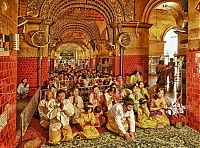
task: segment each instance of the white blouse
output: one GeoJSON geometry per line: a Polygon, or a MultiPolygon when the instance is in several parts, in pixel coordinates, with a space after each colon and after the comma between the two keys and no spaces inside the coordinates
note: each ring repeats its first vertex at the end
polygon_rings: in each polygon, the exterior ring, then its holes
{"type": "Polygon", "coordinates": [[[64,105],[63,109],[60,108],[60,104],[57,102],[55,102],[54,107],[54,109],[52,111],[48,112],[48,114],[47,115],[50,120],[50,126],[49,128],[53,130],[57,130],[61,129],[61,127],[67,126],[69,124],[69,120],[70,118],[74,113],[74,108],[71,102],[69,101],[71,100],[65,99],[64,101],[64,105]]]}

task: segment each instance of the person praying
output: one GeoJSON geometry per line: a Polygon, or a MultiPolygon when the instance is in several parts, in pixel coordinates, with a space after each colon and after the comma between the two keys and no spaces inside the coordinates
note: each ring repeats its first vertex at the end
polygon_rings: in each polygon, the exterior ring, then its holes
{"type": "Polygon", "coordinates": [[[70,117],[74,114],[74,108],[72,104],[69,99],[65,99],[65,91],[61,89],[57,91],[57,97],[54,105],[54,109],[50,111],[49,111],[47,115],[50,120],[49,133],[49,143],[53,145],[58,144],[60,144],[60,142],[67,141],[69,141],[73,139],[73,135],[72,130],[70,126],[69,121],[70,117]]]}
{"type": "Polygon", "coordinates": [[[39,102],[38,109],[39,114],[40,118],[40,123],[43,128],[48,129],[49,129],[49,124],[50,124],[49,120],[50,121],[48,117],[47,118],[47,113],[51,110],[52,110],[54,106],[54,102],[55,100],[53,98],[53,94],[51,90],[50,89],[48,90],[47,91],[45,96],[47,96],[42,100],[39,102]]]}

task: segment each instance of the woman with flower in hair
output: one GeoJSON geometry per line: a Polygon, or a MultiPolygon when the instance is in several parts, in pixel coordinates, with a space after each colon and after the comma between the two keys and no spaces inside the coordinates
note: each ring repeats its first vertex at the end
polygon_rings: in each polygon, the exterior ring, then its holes
{"type": "Polygon", "coordinates": [[[151,117],[156,121],[158,125],[164,127],[162,126],[166,126],[170,125],[170,122],[166,112],[169,108],[171,106],[171,102],[169,101],[167,97],[164,96],[164,88],[159,87],[156,89],[156,93],[154,97],[151,101],[150,109],[151,113],[151,117]]]}

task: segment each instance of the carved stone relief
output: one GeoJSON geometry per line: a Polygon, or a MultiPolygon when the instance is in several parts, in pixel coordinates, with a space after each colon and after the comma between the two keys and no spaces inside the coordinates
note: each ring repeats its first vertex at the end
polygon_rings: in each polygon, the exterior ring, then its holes
{"type": "Polygon", "coordinates": [[[108,43],[112,45],[113,43],[113,28],[109,25],[107,25],[108,39],[108,43]]]}
{"type": "Polygon", "coordinates": [[[2,13],[0,13],[0,24],[2,23],[4,25],[0,25],[6,27],[5,28],[0,30],[1,33],[10,34],[18,33],[17,32],[17,23],[15,22],[9,17],[2,13]]]}
{"type": "Polygon", "coordinates": [[[125,7],[124,13],[125,15],[125,21],[130,22],[130,21],[134,21],[134,8],[135,10],[134,6],[135,8],[134,1],[135,0],[129,0],[125,7]]]}
{"type": "Polygon", "coordinates": [[[28,1],[27,16],[34,17],[38,17],[40,9],[40,8],[42,4],[45,0],[28,0],[28,1]]]}
{"type": "MultiPolygon", "coordinates": [[[[108,22],[108,23],[112,23],[112,22],[116,21],[116,17],[115,12],[111,4],[106,0],[87,0],[87,4],[85,4],[81,1],[77,0],[72,1],[70,0],[45,0],[43,4],[42,3],[39,17],[44,18],[48,18],[57,17],[61,11],[63,9],[67,9],[80,7],[88,9],[93,9],[99,11],[105,18],[108,22]]],[[[36,1],[38,0],[34,0],[36,1]]],[[[36,8],[36,5],[35,6],[36,8]]]]}

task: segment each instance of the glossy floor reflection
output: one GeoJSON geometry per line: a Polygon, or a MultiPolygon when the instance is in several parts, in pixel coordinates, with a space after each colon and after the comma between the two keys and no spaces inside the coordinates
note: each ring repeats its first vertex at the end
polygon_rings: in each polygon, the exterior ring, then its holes
{"type": "MultiPolygon", "coordinates": [[[[178,86],[176,80],[174,84],[167,83],[167,85],[165,87],[165,95],[172,103],[176,102],[177,98],[178,94],[179,95],[177,91],[178,90],[178,86]]],[[[149,76],[149,86],[150,90],[155,84],[156,86],[157,77],[158,76],[149,76]]]]}

